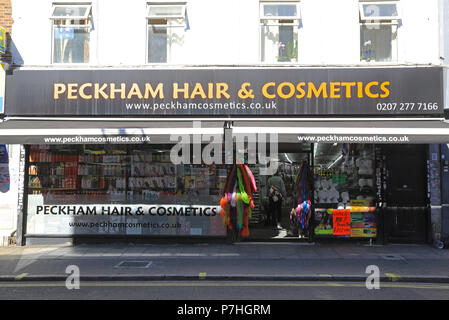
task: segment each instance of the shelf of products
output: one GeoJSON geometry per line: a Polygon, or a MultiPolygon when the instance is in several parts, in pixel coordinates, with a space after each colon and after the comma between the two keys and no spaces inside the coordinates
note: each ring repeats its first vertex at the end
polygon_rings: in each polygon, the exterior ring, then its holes
{"type": "Polygon", "coordinates": [[[70,155],[53,154],[45,150],[41,150],[31,149],[29,158],[30,164],[28,170],[29,178],[28,187],[32,189],[34,193],[55,191],[74,190],[77,188],[77,155],[70,155]]]}
{"type": "Polygon", "coordinates": [[[170,162],[169,150],[157,150],[150,147],[125,146],[120,150],[112,150],[107,146],[103,148],[96,146],[84,146],[78,150],[71,149],[70,153],[55,146],[30,146],[29,184],[30,194],[61,195],[65,192],[75,193],[75,199],[80,203],[90,203],[101,200],[105,202],[124,203],[193,203],[197,201],[207,203],[211,202],[210,196],[218,196],[224,185],[227,175],[227,166],[175,165],[170,162]]]}
{"type": "MultiPolygon", "coordinates": [[[[333,151],[334,160],[320,162],[319,160],[315,162],[314,175],[314,183],[315,235],[320,236],[353,237],[351,238],[371,238],[376,237],[377,226],[376,221],[376,216],[374,212],[351,212],[347,221],[351,224],[346,235],[334,235],[335,228],[332,214],[322,209],[342,209],[351,207],[354,204],[367,207],[375,205],[377,184],[376,178],[374,150],[373,146],[365,145],[338,145],[333,151]]],[[[322,159],[326,159],[325,154],[322,159]]],[[[332,150],[330,146],[328,150],[332,150]]]]}

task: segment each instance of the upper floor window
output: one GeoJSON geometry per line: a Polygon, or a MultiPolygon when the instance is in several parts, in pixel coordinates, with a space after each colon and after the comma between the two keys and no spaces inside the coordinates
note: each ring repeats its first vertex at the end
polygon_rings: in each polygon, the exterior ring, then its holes
{"type": "Polygon", "coordinates": [[[359,4],[360,16],[360,56],[361,61],[372,62],[393,62],[397,61],[398,48],[397,41],[397,34],[400,17],[399,12],[399,5],[397,1],[376,1],[372,2],[362,2],[359,4]]]}
{"type": "Polygon", "coordinates": [[[172,63],[182,60],[181,51],[184,41],[184,35],[186,27],[186,4],[171,3],[169,4],[149,4],[147,16],[148,23],[147,30],[147,63],[172,63]]]}
{"type": "Polygon", "coordinates": [[[52,21],[52,63],[89,63],[91,20],[91,5],[57,5],[53,5],[51,17],[52,21]]]}
{"type": "Polygon", "coordinates": [[[261,44],[261,61],[266,63],[285,62],[297,62],[298,56],[298,33],[300,18],[301,20],[299,3],[295,2],[262,2],[260,5],[261,44]]]}

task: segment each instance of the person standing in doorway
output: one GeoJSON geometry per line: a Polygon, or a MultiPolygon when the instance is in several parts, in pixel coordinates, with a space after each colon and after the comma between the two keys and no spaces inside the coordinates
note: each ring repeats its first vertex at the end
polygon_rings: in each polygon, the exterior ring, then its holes
{"type": "Polygon", "coordinates": [[[268,219],[278,230],[282,229],[281,221],[282,205],[283,200],[286,196],[286,190],[284,182],[281,177],[278,170],[273,176],[268,179],[267,184],[268,189],[269,205],[268,219]]]}

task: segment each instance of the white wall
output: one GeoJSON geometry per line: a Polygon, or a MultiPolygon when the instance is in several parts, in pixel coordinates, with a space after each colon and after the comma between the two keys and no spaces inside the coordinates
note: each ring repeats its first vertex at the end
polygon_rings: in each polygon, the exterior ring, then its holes
{"type": "Polygon", "coordinates": [[[430,63],[439,64],[439,19],[438,10],[439,8],[437,0],[429,0],[425,1],[415,0],[402,0],[402,25],[399,29],[398,41],[399,43],[399,59],[406,63],[430,63]]]}
{"type": "Polygon", "coordinates": [[[48,18],[50,13],[50,6],[51,2],[46,0],[31,1],[21,0],[11,1],[13,14],[12,41],[15,48],[13,51],[13,63],[19,63],[23,60],[23,64],[30,65],[37,64],[44,65],[50,63],[51,43],[51,24],[48,18]]]}
{"type": "MultiPolygon", "coordinates": [[[[239,65],[258,64],[260,35],[259,26],[259,0],[187,0],[187,9],[190,27],[185,36],[185,52],[182,63],[187,64],[216,65],[239,65]]],[[[303,23],[299,31],[299,64],[325,65],[330,64],[359,64],[360,39],[358,0],[301,0],[303,23]]],[[[146,44],[146,5],[148,1],[142,0],[125,1],[119,0],[92,0],[94,25],[91,37],[91,65],[110,66],[136,66],[145,64],[146,44]]],[[[399,63],[439,64],[439,33],[438,0],[401,0],[403,20],[398,32],[399,63]]],[[[40,66],[51,64],[51,22],[49,18],[52,0],[12,0],[14,22],[12,35],[14,44],[17,49],[14,55],[14,61],[19,64],[40,66]]],[[[59,2],[73,2],[64,0],[59,2]]]]}
{"type": "Polygon", "coordinates": [[[449,43],[449,0],[440,0],[440,45],[440,54],[443,64],[447,67],[444,70],[444,85],[445,105],[445,109],[449,109],[449,80],[448,82],[449,76],[449,43]]]}
{"type": "Polygon", "coordinates": [[[299,54],[299,62],[307,64],[352,64],[360,62],[360,34],[358,0],[303,0],[301,4],[303,22],[299,42],[300,53],[299,54]]]}

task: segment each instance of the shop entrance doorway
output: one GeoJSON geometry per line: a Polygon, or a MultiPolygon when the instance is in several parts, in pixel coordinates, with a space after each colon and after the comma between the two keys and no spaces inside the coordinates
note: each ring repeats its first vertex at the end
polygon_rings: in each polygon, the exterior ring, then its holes
{"type": "Polygon", "coordinates": [[[292,225],[290,214],[292,209],[297,207],[295,195],[298,191],[297,180],[301,170],[305,165],[309,167],[313,161],[313,146],[310,144],[292,143],[279,143],[277,156],[278,166],[278,176],[285,186],[285,192],[281,202],[274,203],[270,194],[270,185],[272,176],[267,176],[261,175],[257,165],[250,166],[258,182],[258,191],[255,197],[256,208],[249,222],[250,226],[250,236],[244,240],[251,241],[286,241],[309,240],[312,238],[308,228],[304,233],[292,225]],[[280,205],[280,212],[276,211],[280,205]]]}
{"type": "Polygon", "coordinates": [[[386,230],[389,241],[396,242],[425,242],[429,210],[426,189],[426,145],[387,145],[383,147],[383,153],[385,156],[388,175],[386,180],[387,184],[386,201],[387,205],[386,216],[386,230]]]}
{"type": "Polygon", "coordinates": [[[261,239],[266,240],[300,240],[339,239],[343,238],[365,240],[374,240],[377,235],[377,222],[375,209],[376,195],[375,152],[374,145],[329,144],[308,144],[290,143],[284,145],[280,144],[278,155],[280,177],[284,180],[286,194],[282,207],[280,227],[268,219],[274,206],[270,205],[268,177],[259,177],[260,210],[257,219],[253,218],[249,240],[261,239]]]}

